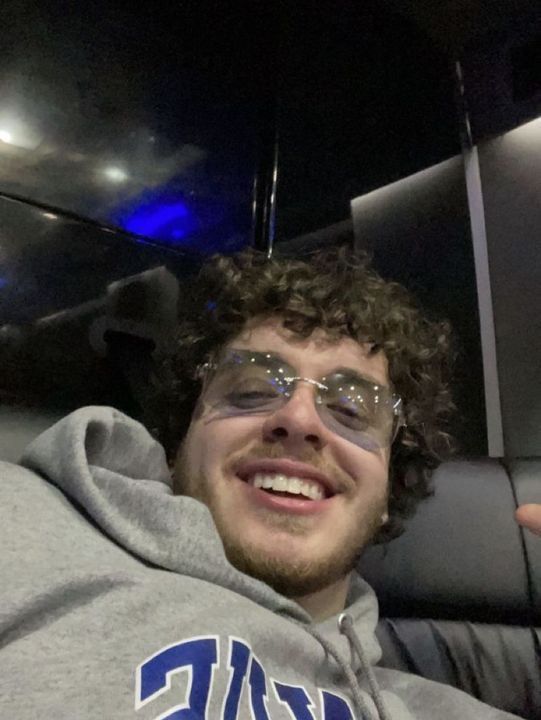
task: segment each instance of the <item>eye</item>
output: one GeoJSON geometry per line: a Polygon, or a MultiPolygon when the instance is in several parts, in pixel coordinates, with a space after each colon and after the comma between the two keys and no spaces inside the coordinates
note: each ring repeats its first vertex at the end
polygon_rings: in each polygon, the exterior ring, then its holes
{"type": "Polygon", "coordinates": [[[229,405],[240,409],[252,409],[265,407],[279,397],[279,393],[266,383],[257,382],[235,388],[229,392],[225,397],[229,405]]]}
{"type": "Polygon", "coordinates": [[[370,426],[368,415],[363,409],[355,406],[335,403],[326,406],[329,411],[330,411],[337,421],[346,426],[356,430],[364,430],[370,426]]]}

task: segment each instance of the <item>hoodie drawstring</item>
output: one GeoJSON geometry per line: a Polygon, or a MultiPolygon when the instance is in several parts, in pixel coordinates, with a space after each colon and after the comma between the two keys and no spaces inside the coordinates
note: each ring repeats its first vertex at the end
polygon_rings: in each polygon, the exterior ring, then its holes
{"type": "Polygon", "coordinates": [[[304,629],[308,631],[324,648],[334,659],[343,671],[351,687],[355,703],[361,714],[360,718],[363,720],[380,720],[375,718],[370,709],[366,704],[362,694],[361,690],[354,673],[350,667],[341,657],[334,647],[316,630],[312,627],[308,627],[304,626],[304,629]]]}
{"type": "MultiPolygon", "coordinates": [[[[367,658],[358,636],[355,631],[353,621],[350,615],[343,613],[338,617],[338,623],[339,631],[347,638],[357,655],[363,672],[367,678],[370,689],[370,693],[378,712],[378,716],[380,720],[393,720],[384,703],[380,688],[372,668],[367,658]]],[[[355,681],[358,688],[358,684],[355,677],[355,681]]]]}

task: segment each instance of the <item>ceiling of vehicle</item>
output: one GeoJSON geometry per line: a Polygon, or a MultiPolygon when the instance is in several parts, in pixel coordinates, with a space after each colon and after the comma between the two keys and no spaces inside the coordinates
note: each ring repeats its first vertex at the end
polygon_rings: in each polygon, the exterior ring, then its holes
{"type": "Polygon", "coordinates": [[[436,4],[431,0],[410,0],[406,3],[401,0],[388,0],[389,5],[399,12],[410,17],[418,25],[443,49],[452,54],[458,54],[475,42],[490,43],[499,42],[502,35],[518,27],[517,21],[522,17],[527,21],[531,16],[541,16],[541,5],[538,0],[439,0],[436,4]]]}

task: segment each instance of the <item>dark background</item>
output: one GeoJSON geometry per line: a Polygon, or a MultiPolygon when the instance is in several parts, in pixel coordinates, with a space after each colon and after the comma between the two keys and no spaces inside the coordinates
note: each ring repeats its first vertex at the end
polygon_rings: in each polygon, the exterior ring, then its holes
{"type": "MultiPolygon", "coordinates": [[[[95,338],[101,320],[134,339],[143,355],[168,330],[148,331],[167,299],[135,278],[148,269],[165,268],[182,281],[210,252],[231,252],[249,244],[302,255],[318,245],[354,242],[350,203],[355,198],[459,155],[463,145],[493,137],[540,115],[540,11],[538,2],[364,2],[190,3],[133,5],[97,0],[78,6],[65,2],[7,1],[0,10],[0,301],[0,391],[3,402],[35,404],[65,411],[86,403],[110,403],[138,415],[137,384],[145,374],[126,367],[127,358],[95,338]],[[119,311],[112,283],[135,277],[134,304],[119,311]],[[457,61],[463,72],[464,93],[457,82],[457,61]]],[[[379,272],[412,288],[430,315],[450,317],[458,336],[457,399],[459,414],[454,429],[465,454],[487,454],[483,384],[475,275],[465,188],[457,183],[446,186],[436,203],[418,203],[422,217],[405,231],[400,245],[372,235],[369,247],[379,272]]]]}

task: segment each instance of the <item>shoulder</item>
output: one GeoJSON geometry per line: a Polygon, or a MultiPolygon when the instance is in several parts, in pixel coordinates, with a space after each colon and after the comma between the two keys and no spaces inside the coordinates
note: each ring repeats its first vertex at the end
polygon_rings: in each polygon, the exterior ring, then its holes
{"type": "Polygon", "coordinates": [[[73,517],[77,514],[72,504],[58,488],[37,473],[20,465],[0,461],[0,544],[4,549],[24,546],[27,542],[35,540],[52,529],[73,521],[73,517]]]}
{"type": "Polygon", "coordinates": [[[20,465],[4,461],[0,461],[0,495],[5,501],[10,497],[20,497],[28,493],[32,493],[47,494],[52,486],[49,482],[34,471],[20,465]]]}
{"type": "MultiPolygon", "coordinates": [[[[0,496],[5,502],[10,498],[21,497],[28,493],[41,493],[46,492],[45,488],[48,483],[35,472],[20,465],[9,462],[0,461],[0,496]]],[[[5,510],[5,506],[2,502],[1,508],[5,510]]]]}

